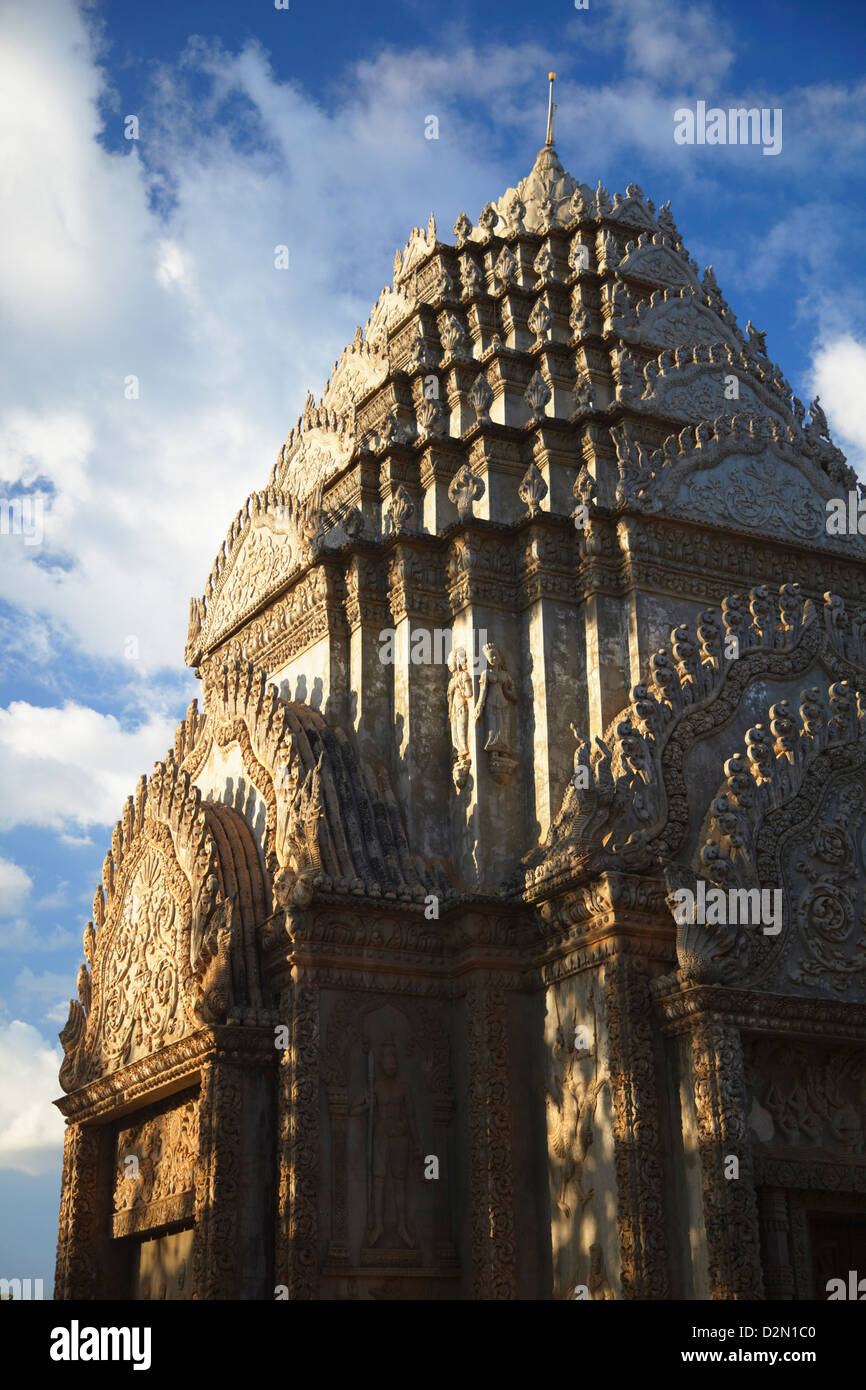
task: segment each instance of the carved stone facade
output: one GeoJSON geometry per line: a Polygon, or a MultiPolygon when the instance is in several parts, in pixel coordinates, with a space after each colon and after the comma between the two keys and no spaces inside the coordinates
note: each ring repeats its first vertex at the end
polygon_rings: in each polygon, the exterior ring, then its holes
{"type": "Polygon", "coordinates": [[[687,254],[668,205],[575,182],[547,146],[526,179],[440,242],[434,220],[413,233],[373,311],[282,448],[269,481],[235,516],[202,595],[191,602],[187,659],[203,683],[165,758],[126,803],[106,857],[63,1044],[66,1135],[57,1274],[59,1298],[428,1299],[726,1299],[823,1297],[836,1226],[863,1230],[866,1201],[866,542],[827,530],[827,503],[858,487],[815,400],[807,416],[751,322],[744,336],[714,277],[687,254]]]}

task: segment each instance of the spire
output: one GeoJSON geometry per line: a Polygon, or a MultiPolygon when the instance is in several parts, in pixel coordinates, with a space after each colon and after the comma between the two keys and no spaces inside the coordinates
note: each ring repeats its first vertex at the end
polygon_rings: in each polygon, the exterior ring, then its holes
{"type": "Polygon", "coordinates": [[[556,77],[555,72],[549,72],[549,104],[545,148],[552,148],[554,144],[554,121],[556,105],[553,101],[553,87],[556,77]]]}

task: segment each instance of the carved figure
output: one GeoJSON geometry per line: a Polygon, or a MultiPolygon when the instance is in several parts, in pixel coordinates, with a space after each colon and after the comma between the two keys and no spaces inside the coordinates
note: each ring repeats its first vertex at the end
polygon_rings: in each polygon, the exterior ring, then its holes
{"type": "Polygon", "coordinates": [[[475,723],[484,713],[486,728],[485,750],[510,752],[510,743],[508,735],[508,706],[517,703],[517,692],[515,684],[507,670],[503,657],[495,644],[489,643],[482,648],[488,665],[481,677],[479,694],[474,713],[475,723]]]}
{"type": "Polygon", "coordinates": [[[469,744],[468,740],[470,712],[473,696],[473,680],[468,669],[466,647],[460,646],[450,652],[447,661],[451,674],[447,695],[452,744],[457,758],[452,772],[457,790],[464,786],[468,776],[470,761],[469,744]]]}
{"type": "Polygon", "coordinates": [[[407,1225],[407,1184],[410,1156],[420,1161],[422,1154],[411,1093],[401,1077],[398,1049],[393,1039],[389,1036],[380,1047],[378,1076],[372,1067],[373,1051],[368,1052],[370,1067],[366,1095],[351,1108],[351,1115],[367,1114],[369,1118],[368,1161],[370,1180],[370,1203],[367,1239],[368,1246],[375,1247],[385,1231],[385,1205],[387,1192],[392,1194],[396,1216],[396,1233],[406,1248],[415,1248],[415,1240],[407,1225]]]}

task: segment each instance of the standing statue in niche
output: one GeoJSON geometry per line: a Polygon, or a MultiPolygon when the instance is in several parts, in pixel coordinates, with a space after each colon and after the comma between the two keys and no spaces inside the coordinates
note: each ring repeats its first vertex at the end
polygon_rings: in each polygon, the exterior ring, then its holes
{"type": "Polygon", "coordinates": [[[455,786],[459,791],[465,785],[468,778],[471,760],[469,748],[469,728],[470,708],[473,698],[473,680],[468,669],[466,647],[460,646],[450,651],[447,661],[451,673],[447,694],[449,720],[453,747],[456,754],[456,760],[452,769],[455,786]]]}
{"type": "Polygon", "coordinates": [[[484,748],[490,759],[490,770],[495,781],[504,782],[510,777],[517,765],[512,752],[509,735],[510,706],[517,703],[517,689],[508,671],[501,653],[495,644],[489,643],[482,648],[488,665],[481,677],[479,694],[474,713],[475,723],[483,714],[485,719],[486,737],[484,748]]]}
{"type": "Polygon", "coordinates": [[[422,1153],[411,1093],[399,1073],[399,1053],[393,1038],[388,1036],[379,1049],[379,1067],[376,1075],[374,1049],[368,1051],[368,1083],[364,1098],[351,1107],[351,1115],[367,1114],[368,1208],[367,1249],[375,1248],[385,1232],[386,1196],[392,1194],[396,1225],[396,1235],[404,1248],[414,1249],[416,1245],[407,1222],[407,1184],[410,1154],[421,1163],[422,1153]]]}

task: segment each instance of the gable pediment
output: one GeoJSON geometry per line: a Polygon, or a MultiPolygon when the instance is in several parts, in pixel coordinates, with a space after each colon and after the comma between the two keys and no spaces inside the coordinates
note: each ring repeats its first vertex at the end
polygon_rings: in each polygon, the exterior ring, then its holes
{"type": "Polygon", "coordinates": [[[321,508],[321,489],[317,488],[302,501],[289,493],[270,488],[263,492],[253,494],[235,520],[213,571],[203,600],[192,600],[186,659],[191,663],[246,620],[285,584],[293,572],[309,561],[325,534],[321,508]]]}
{"type": "Polygon", "coordinates": [[[84,963],[78,973],[79,1000],[71,1002],[68,1020],[60,1037],[65,1055],[59,1079],[68,1092],[150,1055],[207,1024],[237,1017],[254,1023],[264,1018],[260,982],[251,967],[250,934],[270,910],[256,849],[242,817],[228,807],[205,803],[171,756],[157,766],[149,782],[142,777],[134,803],[130,796],[115,830],[94,901],[94,918],[84,930],[84,963]]]}
{"type": "Polygon", "coordinates": [[[654,414],[692,422],[741,413],[747,415],[771,417],[786,429],[792,417],[789,404],[775,389],[772,383],[763,381],[754,371],[754,364],[740,354],[732,354],[727,344],[719,344],[715,353],[699,344],[692,355],[693,360],[680,361],[672,370],[659,369],[651,362],[645,370],[646,388],[637,407],[654,414]]]}
{"type": "Polygon", "coordinates": [[[692,285],[678,293],[674,291],[656,292],[650,301],[644,301],[637,307],[637,327],[624,326],[620,331],[622,339],[632,344],[649,345],[664,348],[675,348],[685,345],[727,343],[738,353],[742,345],[734,330],[704,301],[706,297],[700,294],[692,285]]]}
{"type": "Polygon", "coordinates": [[[663,233],[657,232],[651,237],[642,233],[637,243],[630,242],[626,248],[626,253],[617,267],[618,274],[625,279],[630,277],[669,287],[693,286],[696,290],[700,288],[696,272],[685,255],[673,247],[663,233]]]}
{"type": "Polygon", "coordinates": [[[703,468],[692,466],[671,498],[671,510],[677,514],[705,521],[709,524],[740,527],[788,539],[805,540],[866,558],[866,540],[858,535],[839,537],[828,536],[826,501],[838,492],[831,481],[805,462],[800,465],[770,446],[751,456],[735,449],[726,457],[703,468]]]}

